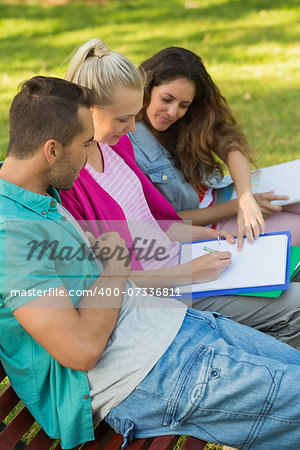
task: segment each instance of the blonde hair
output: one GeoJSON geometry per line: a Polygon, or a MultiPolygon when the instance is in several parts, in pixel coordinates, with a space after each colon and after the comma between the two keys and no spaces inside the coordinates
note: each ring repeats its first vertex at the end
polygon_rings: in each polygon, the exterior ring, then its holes
{"type": "Polygon", "coordinates": [[[90,40],[79,48],[73,55],[65,76],[67,80],[91,89],[95,94],[98,106],[103,107],[108,107],[113,103],[116,92],[116,86],[134,89],[143,89],[145,82],[144,72],[136,67],[129,59],[117,52],[111,51],[104,42],[96,38],[90,40]]]}

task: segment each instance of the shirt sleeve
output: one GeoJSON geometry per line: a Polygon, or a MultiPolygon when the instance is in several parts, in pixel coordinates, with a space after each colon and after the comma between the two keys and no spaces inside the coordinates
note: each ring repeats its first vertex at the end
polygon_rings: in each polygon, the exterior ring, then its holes
{"type": "Polygon", "coordinates": [[[51,258],[51,246],[48,240],[38,237],[43,236],[39,225],[34,221],[14,221],[5,222],[0,228],[0,244],[1,248],[0,263],[0,277],[1,295],[4,306],[14,310],[24,305],[38,297],[45,295],[49,290],[57,288],[63,285],[62,280],[57,272],[56,262],[54,258],[51,258]]]}

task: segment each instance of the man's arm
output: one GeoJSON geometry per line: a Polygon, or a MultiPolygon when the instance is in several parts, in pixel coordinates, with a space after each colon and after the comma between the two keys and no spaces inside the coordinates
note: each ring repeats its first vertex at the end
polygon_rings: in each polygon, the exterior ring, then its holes
{"type": "MultiPolygon", "coordinates": [[[[97,294],[93,296],[86,295],[82,299],[77,310],[75,309],[67,290],[62,286],[65,291],[65,296],[55,297],[49,294],[36,299],[14,311],[15,317],[29,334],[38,342],[61,364],[72,369],[86,371],[94,367],[104,349],[116,323],[126,287],[127,278],[130,270],[130,265],[125,267],[124,260],[120,261],[116,258],[111,258],[102,274],[89,289],[97,294]],[[102,288],[105,293],[108,287],[119,294],[108,298],[98,293],[102,288]]],[[[103,246],[114,248],[118,246],[126,247],[124,242],[117,233],[108,233],[98,238],[98,251],[103,246]]]]}

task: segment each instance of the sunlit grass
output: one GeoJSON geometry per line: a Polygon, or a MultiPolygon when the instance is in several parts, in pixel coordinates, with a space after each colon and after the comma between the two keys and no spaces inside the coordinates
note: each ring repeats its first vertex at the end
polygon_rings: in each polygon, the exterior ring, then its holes
{"type": "MultiPolygon", "coordinates": [[[[300,9],[297,0],[130,0],[110,1],[101,3],[75,2],[58,6],[40,5],[38,1],[27,2],[1,2],[0,7],[0,154],[4,156],[8,140],[8,112],[9,106],[20,82],[36,74],[58,76],[63,76],[67,65],[65,60],[74,48],[92,37],[100,37],[113,49],[125,54],[137,64],[161,48],[172,45],[184,46],[199,54],[243,125],[253,147],[259,150],[259,164],[263,166],[300,158],[300,110],[299,105],[300,83],[300,9]]],[[[222,448],[211,445],[210,449],[222,448]]]]}
{"type": "Polygon", "coordinates": [[[0,149],[3,157],[8,139],[7,117],[9,105],[21,81],[36,74],[63,76],[67,65],[66,58],[74,48],[92,37],[100,37],[113,49],[125,54],[137,64],[142,60],[165,46],[176,45],[187,47],[201,55],[213,78],[219,86],[243,125],[253,147],[260,151],[259,165],[269,165],[300,157],[300,113],[298,103],[300,83],[299,79],[300,67],[300,9],[296,0],[197,0],[193,1],[175,0],[121,0],[101,2],[72,2],[54,7],[37,1],[0,3],[0,149]]]}

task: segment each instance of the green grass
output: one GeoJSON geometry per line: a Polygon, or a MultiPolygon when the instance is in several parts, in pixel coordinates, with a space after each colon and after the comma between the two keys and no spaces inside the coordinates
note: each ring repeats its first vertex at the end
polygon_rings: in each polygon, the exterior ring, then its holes
{"type": "Polygon", "coordinates": [[[42,2],[21,0],[17,1],[1,0],[0,10],[0,153],[4,156],[8,140],[8,109],[19,83],[23,80],[36,74],[63,76],[67,65],[65,59],[75,47],[92,37],[100,37],[112,48],[125,54],[137,64],[142,60],[163,47],[171,45],[185,46],[201,55],[209,71],[242,123],[253,147],[259,150],[259,166],[282,162],[300,157],[299,133],[300,113],[299,105],[300,69],[300,9],[298,0],[135,0],[70,2],[62,5],[53,5],[52,0],[42,2]]]}
{"type": "MultiPolygon", "coordinates": [[[[300,158],[300,111],[299,104],[300,82],[300,8],[297,0],[135,0],[70,2],[62,5],[53,5],[50,0],[42,2],[21,0],[17,1],[2,0],[0,6],[0,157],[4,157],[8,139],[8,110],[19,83],[36,74],[58,76],[63,76],[67,65],[64,61],[74,48],[92,37],[100,37],[113,49],[125,54],[137,64],[165,46],[175,45],[187,47],[200,55],[208,69],[243,125],[253,147],[259,150],[259,165],[264,166],[300,158]]],[[[210,449],[222,448],[212,445],[210,449]]]]}

